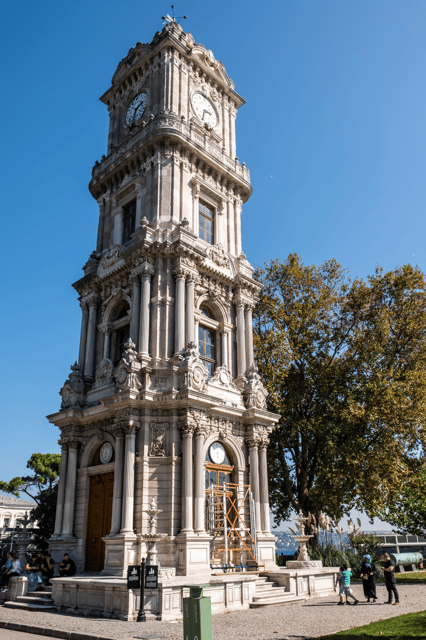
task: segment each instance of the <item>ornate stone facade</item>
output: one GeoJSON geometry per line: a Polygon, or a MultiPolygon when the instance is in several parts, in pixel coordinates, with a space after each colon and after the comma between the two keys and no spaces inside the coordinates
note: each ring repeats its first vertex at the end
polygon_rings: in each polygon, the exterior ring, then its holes
{"type": "Polygon", "coordinates": [[[73,285],[80,297],[82,315],[79,357],[61,391],[61,410],[48,418],[61,429],[62,463],[55,531],[50,547],[58,554],[66,549],[75,557],[79,571],[85,571],[99,550],[99,570],[108,575],[125,576],[128,564],[137,562],[146,551],[143,540],[149,526],[145,511],[154,496],[158,509],[158,557],[164,576],[210,573],[214,561],[215,533],[205,514],[212,484],[206,486],[206,473],[219,473],[212,451],[217,450],[226,462],[228,482],[237,488],[250,487],[251,505],[240,509],[250,524],[240,560],[275,567],[274,538],[270,533],[266,459],[268,437],[279,417],[266,411],[266,394],[253,360],[252,311],[261,289],[252,276],[252,269],[241,249],[241,207],[251,194],[249,170],[236,159],[235,121],[238,108],[244,104],[223,66],[213,55],[172,21],[148,44],[138,43],[120,63],[109,88],[101,98],[110,113],[107,155],[94,165],[89,190],[100,206],[96,249],[84,266],[84,276],[73,285]],[[90,518],[95,508],[103,516],[96,523],[90,518]]]}

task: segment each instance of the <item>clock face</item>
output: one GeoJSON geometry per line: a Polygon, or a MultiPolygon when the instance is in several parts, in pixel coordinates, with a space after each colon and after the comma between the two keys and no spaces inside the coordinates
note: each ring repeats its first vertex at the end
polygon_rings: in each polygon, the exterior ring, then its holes
{"type": "Polygon", "coordinates": [[[135,121],[139,120],[142,116],[145,110],[148,98],[147,93],[141,93],[133,100],[128,109],[126,117],[126,124],[129,125],[135,121]]]}
{"type": "Polygon", "coordinates": [[[214,464],[222,464],[226,457],[226,452],[222,444],[218,442],[213,442],[209,449],[209,456],[214,464]]]}
{"type": "Polygon", "coordinates": [[[192,105],[196,114],[201,121],[206,124],[213,128],[217,125],[217,116],[212,104],[210,102],[205,96],[200,93],[195,93],[192,97],[192,105]]]}
{"type": "Polygon", "coordinates": [[[110,462],[111,459],[113,455],[113,448],[110,442],[105,442],[102,446],[99,453],[100,460],[102,464],[106,464],[106,463],[110,462]]]}

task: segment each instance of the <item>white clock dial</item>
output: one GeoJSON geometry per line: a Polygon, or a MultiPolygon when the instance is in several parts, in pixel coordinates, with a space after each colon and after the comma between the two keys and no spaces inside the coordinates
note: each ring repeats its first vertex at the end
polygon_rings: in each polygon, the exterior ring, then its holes
{"type": "Polygon", "coordinates": [[[108,463],[112,459],[113,453],[113,448],[110,442],[105,442],[102,446],[99,453],[99,457],[102,464],[104,464],[108,463]]]}
{"type": "Polygon", "coordinates": [[[226,456],[226,452],[223,446],[218,442],[213,442],[209,449],[209,454],[210,458],[214,464],[222,464],[226,456]]]}
{"type": "Polygon", "coordinates": [[[212,128],[216,127],[217,121],[217,116],[212,104],[210,102],[205,96],[200,93],[195,93],[192,97],[192,105],[196,114],[202,122],[208,125],[212,128]]]}
{"type": "Polygon", "coordinates": [[[145,110],[148,98],[147,94],[143,92],[134,98],[128,109],[126,117],[126,124],[129,125],[135,121],[139,120],[142,116],[145,110]]]}

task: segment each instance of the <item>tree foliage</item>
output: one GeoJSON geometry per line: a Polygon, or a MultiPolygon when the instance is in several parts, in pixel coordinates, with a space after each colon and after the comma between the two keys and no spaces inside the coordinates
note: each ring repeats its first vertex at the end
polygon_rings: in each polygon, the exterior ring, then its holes
{"type": "Polygon", "coordinates": [[[426,536],[426,466],[419,463],[419,469],[418,473],[414,474],[403,484],[401,492],[394,497],[383,509],[379,510],[376,514],[391,525],[400,532],[411,535],[426,536]]]}
{"type": "Polygon", "coordinates": [[[59,476],[61,456],[60,454],[49,454],[34,453],[27,462],[26,467],[32,470],[33,474],[25,476],[12,478],[9,482],[0,481],[0,490],[6,493],[12,494],[19,498],[21,493],[25,493],[39,505],[41,495],[44,492],[51,492],[59,476]]]}
{"type": "Polygon", "coordinates": [[[367,281],[357,280],[351,282],[346,271],[333,259],[317,267],[304,265],[297,255],[290,255],[284,263],[273,261],[255,274],[265,287],[254,316],[255,348],[259,371],[269,392],[269,409],[281,415],[279,428],[272,434],[269,455],[270,500],[277,523],[288,518],[292,510],[318,515],[323,512],[338,520],[354,506],[372,516],[396,499],[406,478],[412,476],[419,456],[423,455],[425,437],[426,389],[426,287],[422,271],[407,264],[385,274],[379,267],[367,281]]]}

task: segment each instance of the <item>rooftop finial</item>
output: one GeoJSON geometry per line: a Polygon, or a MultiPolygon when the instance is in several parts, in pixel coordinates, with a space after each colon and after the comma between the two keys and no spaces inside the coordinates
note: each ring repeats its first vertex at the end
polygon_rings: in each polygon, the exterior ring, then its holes
{"type": "Polygon", "coordinates": [[[168,23],[174,22],[178,24],[181,19],[186,19],[187,17],[186,15],[184,16],[179,17],[175,16],[174,9],[174,5],[171,5],[171,6],[173,14],[171,17],[169,14],[167,14],[161,18],[163,20],[168,23]]]}

